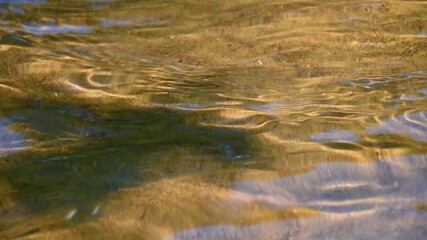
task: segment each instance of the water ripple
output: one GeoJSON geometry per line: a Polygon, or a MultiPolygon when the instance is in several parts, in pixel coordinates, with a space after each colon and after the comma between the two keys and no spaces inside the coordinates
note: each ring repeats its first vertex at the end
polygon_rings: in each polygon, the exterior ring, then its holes
{"type": "Polygon", "coordinates": [[[45,0],[0,0],[0,4],[20,5],[42,5],[47,4],[47,1],[45,0]]]}
{"type": "Polygon", "coordinates": [[[92,28],[85,26],[70,25],[68,24],[59,25],[54,23],[36,24],[32,24],[28,23],[28,24],[23,25],[23,30],[30,33],[38,35],[53,34],[75,33],[88,34],[93,32],[92,28]]]}
{"type": "Polygon", "coordinates": [[[363,234],[359,229],[370,229],[376,233],[370,237],[395,236],[400,233],[404,236],[421,236],[424,231],[416,230],[422,217],[417,218],[411,205],[420,198],[425,198],[426,185],[415,183],[426,177],[422,175],[427,166],[426,155],[415,155],[380,160],[372,164],[330,164],[318,165],[313,172],[293,177],[263,180],[238,181],[234,187],[237,191],[225,204],[233,204],[229,207],[237,208],[241,204],[256,203],[268,208],[281,209],[291,209],[296,206],[322,210],[323,214],[306,219],[274,221],[269,223],[260,223],[247,226],[239,226],[221,225],[195,228],[177,233],[172,239],[214,239],[224,237],[228,239],[282,239],[288,237],[305,238],[322,238],[322,236],[331,236],[331,231],[335,234],[352,238],[352,231],[359,231],[358,238],[363,234]],[[398,215],[403,213],[413,220],[409,221],[399,221],[397,217],[390,221],[390,217],[398,215]],[[408,231],[402,232],[400,225],[405,225],[408,231]],[[311,230],[299,231],[306,228],[311,230]],[[343,231],[338,231],[339,227],[343,231]]]}
{"type": "Polygon", "coordinates": [[[390,119],[386,119],[380,122],[378,126],[368,128],[366,131],[372,134],[382,134],[386,133],[391,134],[401,134],[411,138],[418,141],[427,142],[427,112],[416,112],[414,113],[409,113],[401,115],[395,117],[390,119]]]}
{"type": "Polygon", "coordinates": [[[7,118],[0,118],[0,158],[3,157],[13,154],[20,151],[28,149],[31,146],[29,146],[27,141],[25,135],[18,133],[15,132],[11,129],[13,129],[12,124],[13,124],[12,120],[11,120],[7,118]]]}
{"type": "Polygon", "coordinates": [[[314,135],[313,135],[309,138],[313,141],[318,142],[339,142],[343,141],[354,142],[359,141],[360,137],[348,131],[342,130],[330,130],[314,135]]]}

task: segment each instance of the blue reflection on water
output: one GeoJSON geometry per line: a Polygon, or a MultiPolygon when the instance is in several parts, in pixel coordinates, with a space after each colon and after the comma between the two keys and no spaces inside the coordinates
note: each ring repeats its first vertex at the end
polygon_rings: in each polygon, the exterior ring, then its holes
{"type": "Polygon", "coordinates": [[[102,10],[107,9],[110,7],[106,5],[94,5],[92,6],[91,7],[91,8],[97,10],[102,10]]]}
{"type": "MultiPolygon", "coordinates": [[[[289,232],[296,239],[424,239],[419,237],[425,232],[419,223],[425,222],[426,216],[425,212],[414,209],[413,204],[422,199],[426,199],[426,186],[427,155],[422,154],[379,159],[369,163],[360,164],[348,163],[328,163],[318,164],[313,171],[299,175],[280,178],[242,180],[235,182],[232,196],[219,205],[222,211],[227,211],[231,214],[240,214],[239,208],[251,204],[276,211],[282,209],[291,209],[296,206],[320,210],[323,214],[309,218],[298,218],[298,211],[293,209],[296,218],[282,219],[278,221],[264,222],[238,226],[226,225],[204,226],[184,230],[167,239],[290,239],[289,232]],[[309,229],[309,231],[300,231],[300,229],[309,229]]],[[[249,215],[242,213],[242,219],[249,215]]]]}
{"type": "Polygon", "coordinates": [[[114,2],[117,0],[86,0],[89,2],[93,2],[97,3],[101,2],[105,3],[110,2],[114,2]]]}
{"type": "Polygon", "coordinates": [[[9,9],[14,12],[18,14],[24,14],[24,10],[21,8],[14,6],[10,6],[9,9]]]}
{"type": "Polygon", "coordinates": [[[133,25],[133,21],[130,19],[102,19],[100,25],[102,27],[107,28],[117,26],[128,26],[133,25]]]}
{"type": "Polygon", "coordinates": [[[381,134],[385,133],[392,134],[400,134],[405,135],[413,139],[418,141],[427,142],[427,112],[420,112],[418,113],[413,113],[404,115],[400,115],[394,118],[384,120],[377,126],[369,128],[365,131],[372,134],[381,134]]]}
{"type": "Polygon", "coordinates": [[[86,26],[68,25],[70,24],[58,25],[54,23],[36,24],[28,23],[24,25],[23,26],[23,30],[30,33],[38,35],[53,34],[73,33],[77,33],[86,34],[92,33],[93,29],[90,27],[86,26]]]}
{"type": "Polygon", "coordinates": [[[385,101],[408,101],[421,99],[421,97],[413,95],[404,95],[404,96],[392,98],[385,99],[385,101]]]}
{"type": "Polygon", "coordinates": [[[311,141],[318,142],[339,142],[343,141],[350,142],[354,142],[360,140],[360,137],[348,131],[342,130],[329,130],[318,134],[313,135],[310,137],[311,141]]]}
{"type": "Polygon", "coordinates": [[[47,1],[45,0],[0,0],[0,4],[20,5],[42,5],[47,4],[47,1]]]}
{"type": "Polygon", "coordinates": [[[0,157],[2,157],[10,155],[20,149],[22,149],[28,147],[28,146],[25,142],[25,136],[21,134],[13,132],[13,131],[8,128],[9,125],[13,123],[10,119],[4,118],[0,118],[0,157]]]}
{"type": "Polygon", "coordinates": [[[256,105],[252,105],[248,106],[249,109],[254,110],[263,111],[267,111],[267,112],[275,110],[286,107],[294,106],[297,104],[285,103],[275,103],[277,104],[272,104],[256,105]]]}

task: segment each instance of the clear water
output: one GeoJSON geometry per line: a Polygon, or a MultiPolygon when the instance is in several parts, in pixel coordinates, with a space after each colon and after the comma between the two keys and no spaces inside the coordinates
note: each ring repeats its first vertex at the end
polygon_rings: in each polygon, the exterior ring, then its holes
{"type": "Polygon", "coordinates": [[[427,3],[423,1],[312,1],[210,0],[206,1],[78,0],[0,0],[0,239],[427,239],[427,3]]]}

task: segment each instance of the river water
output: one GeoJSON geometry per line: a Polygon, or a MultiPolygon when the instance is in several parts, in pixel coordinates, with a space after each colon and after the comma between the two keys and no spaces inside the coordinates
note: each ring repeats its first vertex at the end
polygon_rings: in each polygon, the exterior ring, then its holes
{"type": "Polygon", "coordinates": [[[427,5],[426,1],[294,0],[272,1],[250,0],[126,0],[0,0],[0,239],[409,239],[427,239],[427,5]]]}

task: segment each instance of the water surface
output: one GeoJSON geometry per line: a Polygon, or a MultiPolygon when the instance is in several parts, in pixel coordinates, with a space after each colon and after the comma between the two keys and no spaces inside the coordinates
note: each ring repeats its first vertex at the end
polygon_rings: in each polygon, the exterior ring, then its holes
{"type": "Polygon", "coordinates": [[[249,0],[220,1],[62,0],[0,0],[0,238],[9,239],[425,239],[427,235],[427,4],[423,1],[272,1],[249,0]]]}

